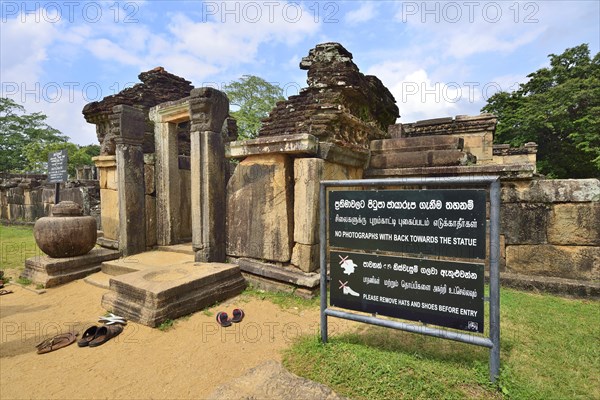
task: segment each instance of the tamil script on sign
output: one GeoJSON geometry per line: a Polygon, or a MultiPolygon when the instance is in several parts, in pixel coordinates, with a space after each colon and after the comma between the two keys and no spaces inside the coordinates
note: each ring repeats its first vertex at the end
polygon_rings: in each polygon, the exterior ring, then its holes
{"type": "Polygon", "coordinates": [[[329,236],[330,246],[362,250],[375,250],[477,259],[485,259],[486,247],[486,190],[386,190],[384,191],[333,191],[329,193],[329,236]]]}
{"type": "Polygon", "coordinates": [[[330,251],[330,302],[332,306],[395,317],[475,332],[484,332],[484,265],[480,264],[421,259],[338,251],[330,251]]]}

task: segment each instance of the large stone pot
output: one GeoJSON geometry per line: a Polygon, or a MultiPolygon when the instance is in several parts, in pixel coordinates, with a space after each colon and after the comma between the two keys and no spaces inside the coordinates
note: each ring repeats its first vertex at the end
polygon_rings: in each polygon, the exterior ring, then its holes
{"type": "Polygon", "coordinates": [[[64,201],[52,206],[52,217],[44,217],[37,220],[34,227],[34,236],[37,244],[42,251],[51,257],[58,258],[80,256],[88,253],[95,245],[97,237],[97,228],[95,218],[90,216],[83,216],[82,208],[76,203],[69,201],[64,201]]]}

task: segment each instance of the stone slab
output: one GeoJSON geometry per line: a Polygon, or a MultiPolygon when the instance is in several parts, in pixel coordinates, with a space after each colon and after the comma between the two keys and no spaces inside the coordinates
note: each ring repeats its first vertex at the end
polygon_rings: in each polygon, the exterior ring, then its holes
{"type": "Polygon", "coordinates": [[[364,171],[364,178],[383,178],[413,176],[443,176],[466,175],[499,175],[503,179],[525,179],[533,177],[535,167],[530,164],[513,164],[511,165],[480,165],[458,166],[429,167],[407,168],[389,168],[383,169],[371,168],[364,171]]]}
{"type": "Polygon", "coordinates": [[[193,262],[194,258],[193,254],[187,254],[180,252],[171,250],[172,246],[161,247],[166,250],[151,251],[137,254],[102,263],[102,272],[115,276],[138,271],[147,270],[151,268],[169,265],[183,264],[193,262]]]}
{"type": "Polygon", "coordinates": [[[246,272],[242,272],[243,277],[245,278],[249,285],[257,289],[269,292],[293,294],[295,296],[306,299],[312,299],[319,295],[319,288],[307,289],[309,288],[299,287],[290,283],[281,282],[266,278],[246,272]]]}
{"type": "Polygon", "coordinates": [[[587,203],[554,204],[548,223],[548,242],[553,244],[562,245],[581,245],[600,246],[600,202],[587,203]]]}
{"type": "Polygon", "coordinates": [[[320,266],[319,253],[320,255],[320,244],[306,245],[308,244],[295,243],[292,254],[291,263],[297,267],[304,272],[309,273],[318,270],[320,266]]]}
{"type": "Polygon", "coordinates": [[[295,134],[291,135],[285,135],[265,137],[250,140],[230,142],[225,148],[225,158],[243,158],[252,155],[271,153],[296,154],[305,154],[312,155],[317,154],[319,147],[318,139],[314,136],[309,134],[295,134]]]}
{"type": "Polygon", "coordinates": [[[318,151],[316,156],[332,163],[359,168],[366,168],[369,162],[370,152],[367,150],[352,149],[331,143],[320,142],[318,151]]]}
{"type": "Polygon", "coordinates": [[[174,319],[200,310],[217,302],[222,301],[239,294],[244,290],[246,284],[238,266],[231,264],[209,263],[190,263],[179,265],[157,267],[111,278],[110,283],[111,291],[103,296],[102,304],[104,308],[135,322],[154,327],[158,326],[167,319],[174,319]]]}
{"type": "Polygon", "coordinates": [[[377,154],[384,152],[404,152],[415,151],[438,150],[463,150],[464,145],[464,141],[462,138],[451,136],[423,136],[422,137],[396,138],[380,140],[375,140],[370,143],[370,148],[372,153],[377,154]]]}
{"type": "Polygon", "coordinates": [[[88,253],[82,256],[63,258],[53,258],[43,255],[33,257],[26,260],[25,264],[25,268],[21,276],[28,279],[37,284],[41,284],[47,287],[53,287],[79,279],[83,278],[92,273],[100,271],[102,262],[119,258],[121,253],[115,250],[111,250],[100,248],[94,248],[88,253]]]}
{"type": "Polygon", "coordinates": [[[548,204],[532,203],[505,203],[501,205],[500,221],[501,219],[501,234],[505,235],[506,244],[543,244],[548,243],[547,232],[548,223],[551,213],[551,208],[548,204]]]}
{"type": "Polygon", "coordinates": [[[600,280],[600,247],[596,246],[567,246],[545,245],[508,245],[506,248],[506,271],[523,274],[545,276],[584,280],[600,280]]]}
{"type": "Polygon", "coordinates": [[[281,363],[271,360],[257,366],[251,369],[243,375],[218,387],[208,396],[207,400],[235,400],[239,399],[284,400],[345,400],[325,385],[295,375],[286,370],[281,363]]]}
{"type": "Polygon", "coordinates": [[[226,251],[228,256],[245,257],[275,261],[286,262],[290,261],[293,242],[293,166],[289,157],[282,154],[268,154],[261,156],[251,156],[240,162],[229,182],[227,189],[226,219],[227,245],[226,251]]]}
{"type": "Polygon", "coordinates": [[[245,258],[239,258],[237,263],[242,271],[273,280],[281,282],[294,284],[294,285],[311,289],[318,287],[320,283],[320,275],[317,273],[306,273],[293,267],[284,267],[245,258]]]}
{"type": "Polygon", "coordinates": [[[587,298],[600,298],[600,282],[594,282],[579,280],[541,276],[534,276],[514,273],[500,272],[500,282],[503,287],[510,287],[525,290],[546,293],[550,293],[587,298]]]}
{"type": "Polygon", "coordinates": [[[502,185],[502,202],[523,202],[548,203],[573,202],[595,202],[600,201],[600,180],[596,179],[557,179],[553,180],[541,179],[536,180],[509,182],[502,185]]]}
{"type": "Polygon", "coordinates": [[[114,240],[119,240],[119,208],[118,201],[119,197],[117,191],[108,189],[100,189],[101,203],[101,213],[102,229],[104,233],[104,238],[114,240]]]}
{"type": "Polygon", "coordinates": [[[370,168],[404,168],[448,166],[466,165],[469,163],[475,163],[476,159],[469,153],[457,150],[427,150],[425,151],[389,152],[373,155],[370,161],[370,168]]]}

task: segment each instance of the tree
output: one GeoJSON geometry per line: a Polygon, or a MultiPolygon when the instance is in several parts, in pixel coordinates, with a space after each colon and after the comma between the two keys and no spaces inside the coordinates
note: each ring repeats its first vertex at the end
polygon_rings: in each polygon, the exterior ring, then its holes
{"type": "Polygon", "coordinates": [[[251,75],[245,75],[237,81],[234,81],[227,85],[223,88],[229,99],[230,104],[240,108],[230,114],[237,120],[239,136],[245,139],[255,138],[258,134],[261,124],[261,120],[267,117],[270,112],[278,101],[284,100],[283,93],[283,89],[275,84],[272,84],[259,77],[251,75]]]}
{"type": "Polygon", "coordinates": [[[58,130],[53,128],[46,123],[46,115],[40,113],[26,114],[24,107],[7,98],[0,97],[0,171],[6,172],[13,171],[23,171],[27,170],[28,162],[25,152],[25,148],[35,143],[42,145],[47,145],[51,143],[63,143],[67,141],[67,137],[61,134],[58,130]]]}
{"type": "Polygon", "coordinates": [[[528,75],[529,81],[521,85],[517,91],[511,93],[501,92],[491,96],[482,111],[494,113],[498,116],[498,124],[494,142],[519,146],[530,141],[538,142],[538,171],[552,178],[587,178],[600,176],[600,52],[591,60],[588,45],[584,44],[567,49],[560,55],[550,54],[550,67],[540,69],[528,75]]]}
{"type": "Polygon", "coordinates": [[[87,165],[93,165],[92,158],[100,154],[100,145],[95,145],[79,146],[70,142],[57,142],[44,144],[36,142],[28,143],[24,148],[24,153],[27,160],[27,170],[39,172],[44,172],[47,167],[48,153],[66,149],[68,156],[68,161],[67,168],[69,176],[73,177],[76,173],[76,168],[87,165]]]}

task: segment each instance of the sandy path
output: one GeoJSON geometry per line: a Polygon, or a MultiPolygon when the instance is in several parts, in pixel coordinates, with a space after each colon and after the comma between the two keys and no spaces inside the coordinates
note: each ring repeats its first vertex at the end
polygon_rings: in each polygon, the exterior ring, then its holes
{"type": "MultiPolygon", "coordinates": [[[[281,353],[298,335],[307,333],[316,334],[319,320],[318,310],[284,309],[272,303],[241,295],[209,310],[212,314],[201,312],[177,321],[174,328],[165,332],[130,322],[121,335],[98,348],[79,348],[76,344],[44,355],[36,355],[35,345],[43,339],[59,332],[74,330],[80,333],[88,326],[96,323],[96,318],[106,312],[100,305],[100,299],[105,290],[78,281],[52,289],[40,295],[14,285],[6,286],[15,293],[0,297],[0,398],[75,399],[197,399],[205,397],[216,387],[267,360],[281,360],[281,353]],[[242,322],[222,329],[214,320],[214,314],[221,310],[229,312],[236,307],[243,308],[247,315],[242,322]]],[[[341,320],[330,320],[330,329],[345,330],[350,326],[341,320]]]]}

